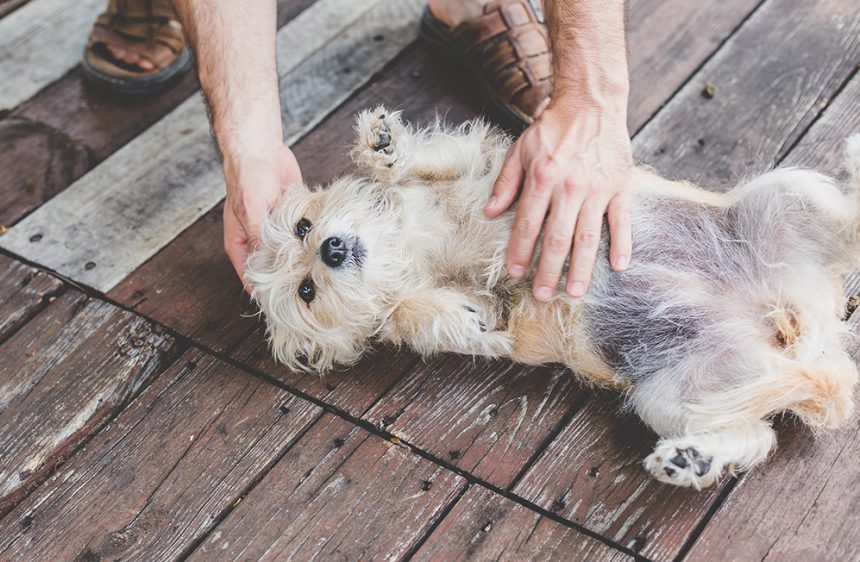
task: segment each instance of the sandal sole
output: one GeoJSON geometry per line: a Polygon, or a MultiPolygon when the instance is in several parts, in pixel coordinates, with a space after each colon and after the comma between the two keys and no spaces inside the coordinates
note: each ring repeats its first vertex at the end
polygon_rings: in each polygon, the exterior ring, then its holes
{"type": "Polygon", "coordinates": [[[193,66],[193,59],[190,50],[183,51],[176,60],[167,67],[155,74],[138,77],[121,77],[110,74],[94,66],[89,60],[90,53],[85,49],[81,62],[84,76],[91,82],[117,93],[128,95],[143,95],[156,93],[188,73],[193,66]]]}

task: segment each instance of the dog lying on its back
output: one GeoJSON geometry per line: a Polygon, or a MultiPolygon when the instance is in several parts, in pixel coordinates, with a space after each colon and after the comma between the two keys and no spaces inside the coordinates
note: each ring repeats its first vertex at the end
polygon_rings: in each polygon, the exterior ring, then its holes
{"type": "Polygon", "coordinates": [[[625,273],[610,271],[605,232],[589,292],[579,300],[561,294],[548,304],[533,298],[528,281],[507,277],[504,262],[514,211],[492,221],[482,211],[511,139],[478,120],[453,129],[439,123],[416,131],[402,124],[398,115],[381,108],[358,115],[354,160],[369,170],[371,178],[345,177],[316,192],[301,186],[288,190],[262,228],[260,248],[249,258],[247,278],[264,313],[275,357],[290,367],[324,372],[337,363],[351,364],[378,341],[409,345],[421,354],[448,352],[508,358],[526,364],[563,363],[589,383],[624,390],[628,406],[662,437],[644,467],[662,481],[699,488],[713,484],[726,471],[745,470],[764,460],[776,442],[769,418],[778,412],[791,411],[812,428],[836,427],[851,415],[857,367],[844,349],[842,275],[860,264],[860,135],[847,141],[847,162],[852,184],[841,189],[834,180],[812,171],[788,168],[767,173],[722,195],[664,179],[640,167],[633,174],[634,259],[625,273]]]}

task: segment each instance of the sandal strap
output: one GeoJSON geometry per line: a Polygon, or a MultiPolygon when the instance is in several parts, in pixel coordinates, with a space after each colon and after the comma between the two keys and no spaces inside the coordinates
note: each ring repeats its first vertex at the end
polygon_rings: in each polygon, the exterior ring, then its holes
{"type": "Polygon", "coordinates": [[[551,53],[547,32],[527,0],[497,0],[484,6],[484,11],[482,15],[461,23],[452,30],[452,36],[469,57],[473,57],[484,72],[487,78],[507,101],[526,116],[530,118],[552,93],[552,76],[551,53]]]}

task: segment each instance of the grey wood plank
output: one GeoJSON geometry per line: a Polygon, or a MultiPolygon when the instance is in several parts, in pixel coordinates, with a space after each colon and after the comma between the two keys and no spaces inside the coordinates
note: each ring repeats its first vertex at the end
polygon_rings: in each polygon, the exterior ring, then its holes
{"type": "Polygon", "coordinates": [[[523,560],[560,561],[580,560],[595,561],[633,561],[632,557],[597,540],[552,520],[513,501],[480,486],[473,486],[461,499],[417,552],[414,559],[419,561],[492,560],[514,562],[523,560]]]}
{"type": "Polygon", "coordinates": [[[20,326],[24,324],[36,313],[47,305],[48,301],[61,290],[62,284],[55,278],[45,273],[4,256],[0,254],[0,343],[20,326]]]}
{"type": "Polygon", "coordinates": [[[263,475],[320,414],[319,408],[194,350],[187,353],[153,381],[134,401],[47,481],[0,522],[0,560],[175,560],[202,538],[263,475]]]}
{"type": "Polygon", "coordinates": [[[0,109],[12,109],[33,95],[49,83],[57,79],[79,62],[91,28],[98,14],[104,10],[107,4],[104,0],[33,0],[0,20],[0,77],[0,109]]]}
{"type": "Polygon", "coordinates": [[[465,479],[411,452],[408,448],[396,445],[330,415],[326,415],[309,430],[226,519],[220,523],[191,556],[190,560],[401,560],[441,516],[465,485],[465,479]]]}
{"type": "Polygon", "coordinates": [[[172,338],[147,321],[101,301],[96,301],[71,290],[61,296],[0,347],[0,453],[0,513],[4,512],[46,476],[87,437],[93,433],[113,415],[170,361],[173,345],[172,338]]]}
{"type": "Polygon", "coordinates": [[[694,181],[706,187],[726,190],[742,177],[768,168],[784,156],[854,70],[860,57],[860,11],[855,0],[770,0],[758,9],[726,43],[638,134],[634,140],[634,154],[668,177],[694,181]],[[708,83],[714,86],[713,98],[701,94],[708,83]]]}
{"type": "MultiPolygon", "coordinates": [[[[183,102],[176,110],[18,224],[0,240],[0,246],[103,292],[110,289],[222,199],[224,191],[219,162],[209,137],[209,129],[200,95],[183,102]]],[[[319,0],[278,32],[282,105],[289,118],[285,132],[288,144],[296,141],[356,89],[360,87],[416,37],[421,0],[394,2],[351,0],[319,0]]]]}

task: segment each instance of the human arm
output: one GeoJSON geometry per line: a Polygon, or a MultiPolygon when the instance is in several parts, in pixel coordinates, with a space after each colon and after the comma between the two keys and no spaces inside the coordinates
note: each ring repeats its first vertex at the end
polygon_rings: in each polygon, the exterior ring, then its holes
{"type": "Polygon", "coordinates": [[[243,275],[246,258],[256,241],[262,221],[285,188],[301,181],[301,174],[295,158],[283,141],[275,49],[276,19],[276,2],[272,0],[249,2],[211,2],[204,0],[174,0],[174,7],[187,33],[197,60],[199,79],[209,107],[212,126],[222,157],[227,190],[224,212],[224,246],[233,266],[244,283],[243,275]]]}
{"type": "Polygon", "coordinates": [[[540,258],[533,285],[534,295],[541,300],[549,300],[555,294],[566,257],[571,256],[566,290],[574,298],[585,294],[596,257],[604,213],[608,218],[611,239],[610,262],[615,270],[624,270],[630,262],[632,248],[629,206],[632,159],[626,120],[629,85],[626,50],[624,2],[620,0],[544,0],[553,58],[554,93],[548,106],[510,149],[485,211],[490,218],[500,215],[520,196],[507,256],[508,271],[515,278],[523,277],[531,264],[539,234],[543,230],[540,258]]]}

